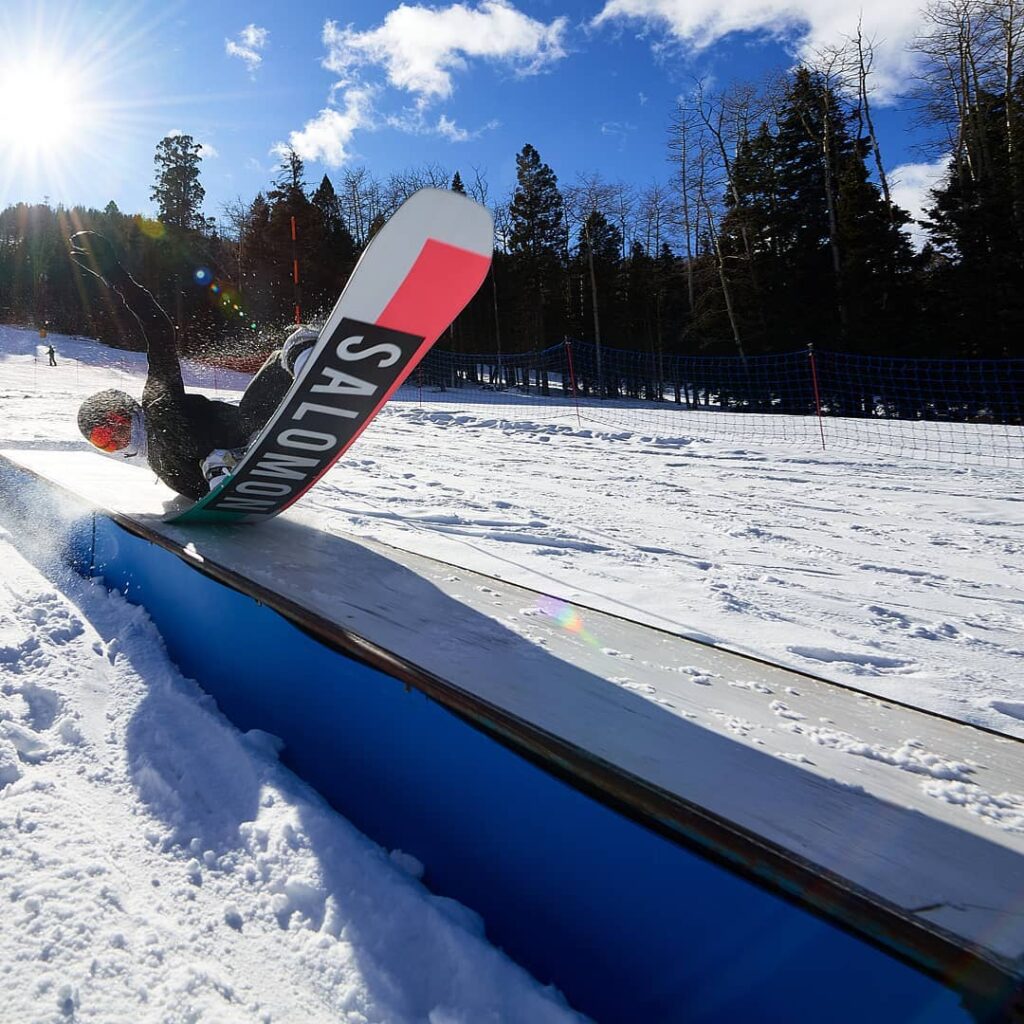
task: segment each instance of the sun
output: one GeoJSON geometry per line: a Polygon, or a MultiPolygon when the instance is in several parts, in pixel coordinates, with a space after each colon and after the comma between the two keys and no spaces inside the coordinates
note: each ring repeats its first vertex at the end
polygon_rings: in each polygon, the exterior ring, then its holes
{"type": "Polygon", "coordinates": [[[65,0],[0,0],[0,206],[43,203],[68,208],[105,204],[136,181],[138,156],[166,132],[167,76],[172,63],[166,42],[176,30],[182,2],[153,5],[131,0],[69,3],[65,0]]]}
{"type": "Polygon", "coordinates": [[[95,125],[90,83],[86,74],[74,65],[44,54],[28,54],[0,68],[0,161],[21,164],[60,164],[74,155],[95,125]]]}

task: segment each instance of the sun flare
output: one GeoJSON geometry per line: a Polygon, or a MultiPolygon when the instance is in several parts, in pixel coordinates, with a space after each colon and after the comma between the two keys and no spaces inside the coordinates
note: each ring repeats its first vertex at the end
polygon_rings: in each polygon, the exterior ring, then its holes
{"type": "Polygon", "coordinates": [[[99,208],[138,185],[137,160],[167,132],[167,89],[158,87],[166,32],[181,4],[145,5],[133,0],[105,0],[101,3],[69,3],[65,0],[0,0],[0,206],[43,203],[67,208],[95,206],[99,208]]]}
{"type": "Polygon", "coordinates": [[[76,140],[93,127],[88,94],[88,83],[82,73],[72,65],[62,65],[54,60],[36,55],[26,57],[0,70],[0,159],[18,161],[61,161],[78,147],[76,140]]]}

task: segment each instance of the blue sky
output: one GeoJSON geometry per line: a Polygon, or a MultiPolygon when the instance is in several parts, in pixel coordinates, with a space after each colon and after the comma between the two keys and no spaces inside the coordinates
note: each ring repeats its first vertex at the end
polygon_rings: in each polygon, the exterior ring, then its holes
{"type": "Polygon", "coordinates": [[[670,178],[666,144],[675,101],[701,75],[718,86],[791,64],[801,52],[853,31],[863,11],[865,31],[878,37],[879,126],[888,167],[905,167],[903,199],[908,202],[935,176],[900,93],[912,69],[903,44],[921,24],[911,8],[885,0],[491,0],[430,6],[416,2],[309,0],[198,3],[191,0],[5,0],[0,7],[0,206],[19,200],[103,206],[112,198],[124,212],[154,213],[149,197],[155,144],[170,131],[185,131],[205,146],[202,174],[208,216],[221,217],[223,204],[240,197],[247,201],[269,184],[279,160],[274,148],[292,143],[306,160],[308,181],[315,184],[324,172],[339,180],[344,167],[364,166],[376,176],[431,162],[471,177],[477,167],[486,175],[492,199],[504,197],[515,183],[515,154],[530,141],[565,184],[590,172],[641,186],[670,178]]]}

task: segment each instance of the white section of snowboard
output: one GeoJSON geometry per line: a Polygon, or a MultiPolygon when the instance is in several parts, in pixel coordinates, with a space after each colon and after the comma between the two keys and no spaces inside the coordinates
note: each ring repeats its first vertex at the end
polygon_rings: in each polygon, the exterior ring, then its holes
{"type": "Polygon", "coordinates": [[[105,508],[111,508],[184,545],[197,561],[215,561],[366,638],[457,686],[629,772],[747,830],[1008,962],[1024,958],[1024,744],[593,611],[574,608],[583,628],[571,633],[543,609],[546,601],[530,591],[392,548],[305,525],[299,508],[267,529],[180,528],[160,521],[173,492],[128,466],[84,452],[6,451],[1,455],[105,508]],[[955,798],[1001,801],[1010,812],[1000,826],[941,796],[955,798]],[[941,778],[945,771],[927,755],[972,766],[966,785],[941,778]]]}
{"type": "Polygon", "coordinates": [[[435,189],[422,189],[411,196],[373,239],[362,255],[343,294],[344,310],[340,299],[321,332],[325,335],[342,317],[375,323],[408,274],[420,254],[420,249],[409,244],[409,238],[430,238],[490,258],[493,242],[493,226],[488,209],[458,193],[435,189]],[[360,273],[361,264],[374,263],[373,274],[360,273]]]}

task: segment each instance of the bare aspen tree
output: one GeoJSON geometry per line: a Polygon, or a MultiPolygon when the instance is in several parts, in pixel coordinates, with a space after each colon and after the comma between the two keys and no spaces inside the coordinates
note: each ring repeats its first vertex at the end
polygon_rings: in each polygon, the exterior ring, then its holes
{"type": "Polygon", "coordinates": [[[712,140],[724,173],[726,188],[733,201],[742,244],[748,267],[759,320],[765,326],[764,312],[756,257],[750,237],[748,222],[743,210],[743,201],[735,176],[735,155],[743,140],[749,138],[751,122],[763,114],[763,100],[758,98],[756,88],[748,83],[732,86],[729,90],[708,97],[702,81],[696,83],[695,109],[705,131],[712,140]]]}
{"type": "Polygon", "coordinates": [[[605,207],[614,217],[620,230],[621,240],[621,258],[625,259],[628,253],[633,234],[633,218],[635,210],[635,194],[632,186],[620,181],[609,186],[609,196],[605,207]]]}
{"type": "MultiPolygon", "coordinates": [[[[638,211],[643,230],[643,250],[656,261],[660,258],[664,233],[669,217],[669,194],[666,188],[657,182],[653,182],[642,190],[639,198],[638,211]]],[[[662,282],[659,281],[654,294],[655,305],[654,338],[658,360],[659,394],[664,380],[664,364],[663,291],[662,282]]]]}
{"type": "Polygon", "coordinates": [[[672,124],[669,147],[678,166],[679,196],[678,208],[684,249],[689,314],[693,317],[696,307],[694,266],[696,255],[696,240],[701,214],[699,208],[694,205],[693,193],[694,187],[692,170],[695,148],[695,141],[699,134],[698,119],[690,103],[679,100],[676,115],[672,124]]]}
{"type": "Polygon", "coordinates": [[[581,241],[585,244],[592,302],[592,311],[595,339],[597,377],[600,386],[603,390],[602,360],[602,345],[599,308],[600,300],[594,262],[594,246],[590,231],[591,219],[595,213],[603,213],[620,193],[619,186],[604,182],[600,175],[596,174],[578,176],[576,184],[564,191],[565,202],[564,206],[567,226],[571,218],[579,223],[581,234],[581,241]]]}
{"type": "Polygon", "coordinates": [[[839,93],[848,89],[851,69],[849,56],[843,46],[822,48],[818,53],[812,65],[821,119],[820,136],[806,113],[800,116],[808,136],[820,146],[829,232],[829,243],[837,291],[837,308],[841,329],[845,333],[848,328],[848,323],[842,265],[842,255],[839,232],[835,176],[836,169],[833,121],[833,102],[839,93]]]}
{"type": "Polygon", "coordinates": [[[245,202],[240,196],[235,199],[222,205],[222,212],[231,230],[230,238],[234,241],[236,249],[237,285],[238,295],[242,296],[244,292],[243,257],[243,242],[245,231],[251,220],[253,204],[245,202]]]}
{"type": "Polygon", "coordinates": [[[722,183],[714,172],[714,164],[711,152],[713,145],[705,136],[698,140],[695,156],[695,198],[698,218],[703,217],[706,225],[706,234],[710,240],[732,334],[739,355],[745,359],[745,353],[723,251],[720,242],[720,226],[713,207],[712,196],[722,194],[722,183]]]}
{"type": "Polygon", "coordinates": [[[1018,116],[1015,87],[1019,73],[1021,50],[1024,45],[1024,2],[1020,0],[996,0],[989,5],[990,16],[994,21],[998,38],[1001,44],[1002,85],[1003,91],[1007,157],[1013,196],[1013,214],[1016,232],[1024,241],[1024,197],[1022,191],[1018,129],[1018,116]]]}
{"type": "Polygon", "coordinates": [[[472,199],[484,206],[489,205],[489,186],[486,171],[478,165],[473,165],[473,179],[467,187],[468,193],[472,199]]]}
{"type": "Polygon", "coordinates": [[[867,130],[869,140],[879,181],[886,204],[891,227],[897,228],[895,210],[892,203],[891,192],[871,111],[869,79],[872,72],[874,57],[874,39],[865,39],[863,32],[863,18],[858,23],[856,36],[853,41],[856,52],[856,67],[858,98],[858,117],[862,118],[867,130]]]}
{"type": "MultiPolygon", "coordinates": [[[[507,254],[511,232],[511,217],[510,210],[513,196],[509,194],[505,199],[497,203],[492,209],[494,217],[495,235],[495,246],[498,251],[507,254]]],[[[499,308],[499,296],[495,266],[493,261],[490,270],[490,276],[492,288],[492,301],[495,329],[496,349],[500,365],[502,349],[499,308]]],[[[480,186],[482,177],[477,171],[476,176],[476,185],[480,186]]]]}
{"type": "Polygon", "coordinates": [[[391,173],[384,187],[386,215],[390,216],[404,201],[417,191],[423,188],[447,189],[452,179],[452,175],[448,169],[436,162],[391,173]]]}
{"type": "Polygon", "coordinates": [[[343,173],[341,187],[338,192],[347,227],[360,248],[365,246],[369,238],[370,228],[374,221],[382,213],[383,207],[379,182],[363,167],[346,169],[343,173]]]}
{"type": "Polygon", "coordinates": [[[982,96],[987,91],[999,91],[1004,87],[1006,66],[1013,75],[1021,42],[1020,0],[937,0],[925,8],[924,19],[927,29],[911,45],[924,59],[919,78],[919,98],[928,123],[944,125],[950,144],[955,172],[962,181],[981,182],[989,177],[993,167],[988,134],[985,128],[982,96]],[[1006,16],[1005,35],[1000,32],[1001,16],[1006,16]]]}
{"type": "Polygon", "coordinates": [[[645,252],[653,257],[657,257],[661,250],[663,238],[669,218],[669,196],[665,187],[659,183],[653,182],[642,190],[638,202],[638,212],[643,231],[643,245],[645,252]]]}

